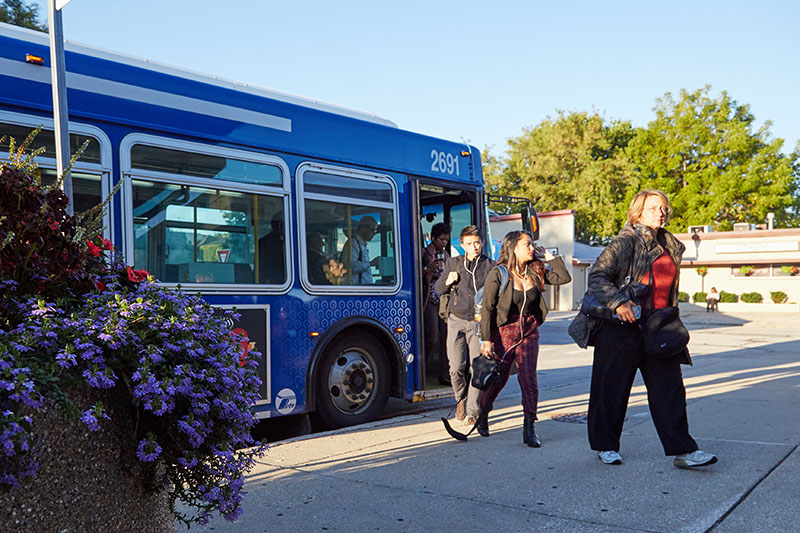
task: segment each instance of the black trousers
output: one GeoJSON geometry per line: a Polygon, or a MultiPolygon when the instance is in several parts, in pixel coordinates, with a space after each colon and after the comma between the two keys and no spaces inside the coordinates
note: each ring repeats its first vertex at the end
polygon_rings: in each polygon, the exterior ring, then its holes
{"type": "Polygon", "coordinates": [[[588,415],[588,432],[591,449],[598,451],[619,451],[621,435],[631,389],[637,370],[641,372],[647,391],[648,406],[666,456],[694,452],[699,447],[689,433],[686,406],[686,395],[680,365],[677,360],[660,360],[644,354],[641,332],[634,326],[624,326],[604,322],[593,338],[595,346],[588,415]]]}

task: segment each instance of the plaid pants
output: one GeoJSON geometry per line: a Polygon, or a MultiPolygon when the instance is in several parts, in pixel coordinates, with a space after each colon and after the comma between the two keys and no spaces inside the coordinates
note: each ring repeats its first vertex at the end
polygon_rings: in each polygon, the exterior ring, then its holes
{"type": "Polygon", "coordinates": [[[498,365],[499,376],[486,391],[481,391],[478,401],[482,413],[490,411],[497,396],[508,381],[512,362],[516,362],[518,370],[518,380],[521,388],[523,413],[525,417],[536,419],[539,392],[538,388],[537,369],[539,346],[539,334],[538,325],[535,316],[531,315],[522,315],[520,328],[520,317],[511,318],[508,323],[492,331],[492,340],[498,365]],[[511,349],[518,342],[517,346],[511,349]]]}

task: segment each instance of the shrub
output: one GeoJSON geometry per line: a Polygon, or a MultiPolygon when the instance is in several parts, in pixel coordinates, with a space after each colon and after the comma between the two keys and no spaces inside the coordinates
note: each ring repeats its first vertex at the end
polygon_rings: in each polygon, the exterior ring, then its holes
{"type": "Polygon", "coordinates": [[[689,297],[688,293],[680,291],[678,295],[678,301],[681,302],[689,302],[689,297]]]}
{"type": "Polygon", "coordinates": [[[770,298],[774,303],[779,304],[786,303],[788,299],[788,295],[782,291],[774,291],[770,293],[770,298]]]}
{"type": "Polygon", "coordinates": [[[742,302],[749,303],[763,303],[763,297],[760,293],[754,292],[750,292],[748,293],[742,293],[741,298],[742,302]]]}
{"type": "Polygon", "coordinates": [[[54,398],[70,412],[75,412],[90,431],[107,431],[118,435],[127,448],[126,457],[149,476],[145,490],[167,487],[175,517],[188,524],[195,521],[205,524],[216,512],[233,521],[241,512],[243,477],[265,448],[250,437],[260,382],[255,371],[259,354],[250,351],[246,360],[241,337],[233,334],[227,325],[232,313],[218,313],[199,297],[162,287],[145,271],[133,270],[114,254],[112,243],[95,235],[84,239],[86,228],[66,213],[67,198],[56,187],[45,187],[12,157],[12,165],[0,165],[0,392],[0,448],[5,452],[0,467],[0,489],[12,489],[37,471],[36,411],[45,396],[54,398]],[[73,390],[89,391],[100,400],[80,414],[69,397],[73,390]],[[195,516],[183,515],[174,509],[179,498],[197,511],[195,516]]]}
{"type": "Polygon", "coordinates": [[[695,292],[692,298],[694,303],[697,303],[706,302],[707,297],[707,293],[705,292],[695,292]]]}
{"type": "Polygon", "coordinates": [[[725,291],[721,291],[720,294],[719,301],[723,303],[734,303],[738,302],[739,298],[735,293],[729,293],[725,291]]]}

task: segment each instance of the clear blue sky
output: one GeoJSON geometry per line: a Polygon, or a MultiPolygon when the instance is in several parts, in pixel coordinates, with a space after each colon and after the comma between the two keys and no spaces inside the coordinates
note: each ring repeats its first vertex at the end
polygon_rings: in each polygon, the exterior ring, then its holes
{"type": "MultiPolygon", "coordinates": [[[[382,115],[406,129],[458,141],[465,138],[481,149],[490,145],[496,155],[505,151],[506,141],[561,109],[568,111],[596,110],[608,119],[624,119],[642,127],[653,118],[654,99],[666,93],[712,85],[712,96],[725,89],[739,103],[749,104],[759,126],[770,119],[772,136],[785,138],[784,153],[792,150],[800,137],[800,2],[786,0],[735,1],[672,0],[664,2],[567,0],[556,2],[540,0],[494,1],[405,0],[401,2],[352,1],[285,1],[241,0],[234,2],[199,0],[72,0],[63,10],[65,37],[69,40],[382,115]]],[[[40,14],[46,18],[46,1],[41,0],[40,14]]]]}

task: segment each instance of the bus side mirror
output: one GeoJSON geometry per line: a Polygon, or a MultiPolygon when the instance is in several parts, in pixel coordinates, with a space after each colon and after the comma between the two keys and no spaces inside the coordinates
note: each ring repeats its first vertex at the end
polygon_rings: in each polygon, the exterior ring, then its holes
{"type": "Polygon", "coordinates": [[[524,230],[530,233],[534,241],[538,241],[540,232],[538,217],[536,210],[531,206],[527,206],[522,208],[521,214],[523,231],[524,230]]]}

